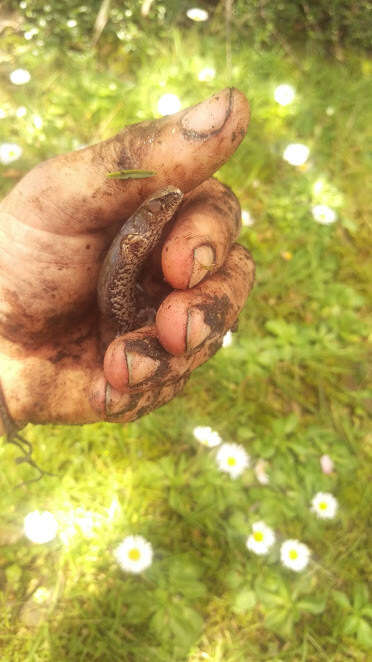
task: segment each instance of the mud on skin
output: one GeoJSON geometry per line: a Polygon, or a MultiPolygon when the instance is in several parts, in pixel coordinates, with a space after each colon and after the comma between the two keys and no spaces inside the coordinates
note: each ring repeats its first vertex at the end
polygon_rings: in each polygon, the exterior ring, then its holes
{"type": "MultiPolygon", "coordinates": [[[[106,408],[105,420],[109,422],[122,421],[131,422],[149,413],[162,406],[168,402],[183,389],[190,376],[189,371],[177,379],[175,379],[170,383],[155,387],[144,393],[123,394],[123,403],[122,408],[118,411],[113,413],[109,413],[106,408]]],[[[108,409],[111,404],[108,402],[108,409]]]]}
{"type": "Polygon", "coordinates": [[[207,212],[210,211],[213,216],[223,219],[224,225],[226,221],[231,219],[232,224],[228,226],[231,233],[231,242],[237,237],[241,228],[241,209],[240,202],[230,188],[215,178],[211,178],[206,182],[200,185],[189,194],[185,195],[185,200],[182,206],[182,212],[191,212],[199,206],[207,212]],[[213,187],[213,199],[211,196],[211,191],[213,187]]]}

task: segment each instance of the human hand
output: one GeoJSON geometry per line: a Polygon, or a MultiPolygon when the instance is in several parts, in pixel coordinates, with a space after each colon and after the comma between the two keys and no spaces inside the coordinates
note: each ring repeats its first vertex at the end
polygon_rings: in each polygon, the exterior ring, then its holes
{"type": "Polygon", "coordinates": [[[235,322],[253,283],[253,261],[242,247],[233,243],[239,231],[240,217],[239,203],[229,189],[210,177],[233,153],[245,135],[249,117],[248,103],[242,93],[234,89],[226,89],[202,103],[173,115],[127,127],[111,139],[75,152],[53,158],[35,167],[15,187],[0,205],[0,378],[10,415],[20,427],[28,423],[88,423],[100,420],[130,421],[169,401],[184,385],[193,370],[209,358],[221,346],[223,335],[235,322]],[[187,194],[162,247],[148,266],[145,278],[159,280],[159,271],[173,290],[160,305],[155,323],[116,338],[107,348],[104,360],[100,351],[99,318],[96,301],[97,280],[103,257],[120,226],[149,194],[171,184],[187,194]],[[128,180],[107,179],[107,172],[131,168],[153,170],[157,175],[148,179],[128,180]]]}

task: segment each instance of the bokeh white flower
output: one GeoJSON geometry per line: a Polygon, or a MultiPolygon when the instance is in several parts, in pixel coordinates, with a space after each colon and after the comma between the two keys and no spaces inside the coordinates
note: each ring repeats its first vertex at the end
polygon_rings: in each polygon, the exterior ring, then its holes
{"type": "Polygon", "coordinates": [[[213,80],[216,74],[216,72],[214,68],[210,67],[204,67],[198,74],[198,80],[202,82],[209,82],[213,80]]]}
{"type": "Polygon", "coordinates": [[[233,341],[233,336],[231,330],[230,330],[228,331],[227,331],[223,338],[222,347],[225,348],[230,347],[233,341]]]}
{"type": "Polygon", "coordinates": [[[266,485],[270,483],[270,479],[266,471],[267,466],[268,468],[268,463],[264,460],[263,459],[259,459],[255,465],[254,470],[254,472],[259,483],[263,485],[266,485]]]}
{"type": "Polygon", "coordinates": [[[334,469],[334,463],[332,459],[329,455],[325,454],[323,454],[320,458],[320,463],[321,469],[324,474],[328,475],[332,473],[334,469]]]}
{"type": "Polygon", "coordinates": [[[39,115],[34,115],[32,119],[33,125],[36,127],[34,128],[41,129],[43,126],[43,120],[41,116],[39,115]]]}
{"type": "Polygon", "coordinates": [[[66,24],[69,28],[73,28],[77,26],[77,21],[74,19],[69,19],[66,24]]]}
{"type": "Polygon", "coordinates": [[[38,29],[34,27],[24,33],[24,38],[27,40],[31,40],[34,36],[38,34],[38,29]]]}
{"type": "Polygon", "coordinates": [[[152,564],[153,554],[153,549],[151,543],[141,536],[136,535],[126,537],[114,551],[114,555],[118,563],[123,570],[130,573],[138,573],[142,572],[152,564]]]}
{"type": "Polygon", "coordinates": [[[52,595],[52,591],[45,587],[41,586],[36,589],[32,596],[33,601],[37,603],[38,604],[42,604],[46,602],[50,599],[52,595]]]}
{"type": "Polygon", "coordinates": [[[275,535],[273,530],[262,521],[259,521],[252,524],[252,534],[247,538],[246,545],[249,550],[258,555],[265,555],[269,552],[275,541],[275,535]]]}
{"type": "Polygon", "coordinates": [[[330,493],[318,492],[313,498],[311,504],[311,510],[315,513],[318,518],[325,519],[333,519],[336,515],[338,508],[338,502],[336,498],[330,493]]]}
{"type": "Polygon", "coordinates": [[[248,227],[248,226],[252,226],[254,223],[255,222],[254,219],[248,210],[244,209],[241,211],[242,225],[248,227]]]}
{"type": "Polygon", "coordinates": [[[337,219],[337,213],[333,209],[328,206],[323,204],[319,204],[312,207],[312,213],[314,220],[323,225],[328,225],[334,223],[337,219]]]}
{"type": "Polygon", "coordinates": [[[296,572],[302,571],[309,563],[311,552],[307,545],[291,538],[282,543],[280,550],[280,556],[282,564],[286,567],[296,572]]]}
{"type": "Polygon", "coordinates": [[[310,150],[306,145],[298,143],[294,143],[287,146],[283,153],[283,159],[289,163],[294,166],[300,166],[304,164],[307,160],[309,156],[310,150]]]}
{"type": "Polygon", "coordinates": [[[250,462],[250,458],[243,446],[235,443],[223,443],[220,447],[217,453],[216,460],[220,471],[226,472],[234,479],[241,475],[245,469],[249,467],[250,462]]]}
{"type": "Polygon", "coordinates": [[[58,530],[58,524],[56,519],[53,514],[48,511],[44,511],[40,512],[37,510],[27,514],[24,519],[24,535],[32,542],[40,544],[49,542],[55,538],[58,530]]]}
{"type": "Polygon", "coordinates": [[[196,22],[202,22],[208,20],[209,15],[207,11],[201,8],[190,8],[186,13],[187,17],[196,22]]]}
{"type": "Polygon", "coordinates": [[[21,106],[16,109],[16,113],[15,113],[18,118],[20,118],[24,117],[27,113],[27,109],[25,106],[21,106]]]}
{"type": "Polygon", "coordinates": [[[274,94],[274,98],[277,103],[283,106],[290,104],[294,100],[295,96],[295,92],[294,88],[290,85],[286,84],[282,84],[275,88],[274,94]]]}
{"type": "Polygon", "coordinates": [[[202,444],[208,447],[215,447],[219,445],[222,441],[220,435],[209,426],[198,426],[194,428],[193,433],[194,437],[202,444]]]}
{"type": "Polygon", "coordinates": [[[28,83],[30,81],[31,77],[30,73],[26,70],[21,68],[18,68],[10,73],[9,77],[11,82],[16,85],[20,85],[28,83]]]}
{"type": "Polygon", "coordinates": [[[0,146],[0,161],[3,165],[7,165],[12,162],[18,159],[22,154],[22,148],[18,145],[14,143],[2,143],[0,146]]]}
{"type": "Polygon", "coordinates": [[[159,113],[164,116],[172,114],[177,112],[181,109],[181,104],[180,100],[177,95],[170,93],[166,93],[160,97],[157,108],[159,113]]]}

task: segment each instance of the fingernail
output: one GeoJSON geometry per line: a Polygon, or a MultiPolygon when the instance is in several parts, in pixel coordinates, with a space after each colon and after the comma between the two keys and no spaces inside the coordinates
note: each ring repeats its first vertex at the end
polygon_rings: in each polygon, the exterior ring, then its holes
{"type": "Polygon", "coordinates": [[[200,345],[211,333],[211,327],[205,323],[203,311],[197,308],[191,308],[188,312],[187,318],[186,335],[186,350],[187,352],[191,351],[200,345]]]}
{"type": "Polygon", "coordinates": [[[193,254],[193,265],[191,275],[188,286],[190,288],[194,286],[200,282],[207,274],[209,269],[213,265],[215,258],[215,254],[213,249],[211,245],[205,244],[198,247],[194,249],[193,254]]]}
{"type": "Polygon", "coordinates": [[[160,361],[136,352],[126,350],[126,359],[128,371],[128,385],[131,386],[138,384],[155,374],[160,364],[160,361]]]}
{"type": "Polygon", "coordinates": [[[224,125],[231,113],[233,88],[226,88],[203,102],[198,104],[187,111],[181,120],[184,136],[193,139],[201,139],[206,138],[220,131],[224,125]]]}
{"type": "Polygon", "coordinates": [[[111,386],[108,382],[106,386],[105,397],[105,412],[106,416],[118,415],[126,412],[130,404],[130,398],[129,394],[124,394],[111,387],[111,386]]]}

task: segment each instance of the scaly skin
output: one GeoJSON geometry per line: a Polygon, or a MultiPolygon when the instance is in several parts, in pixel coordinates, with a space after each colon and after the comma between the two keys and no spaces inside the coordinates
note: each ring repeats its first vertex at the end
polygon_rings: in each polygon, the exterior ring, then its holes
{"type": "Polygon", "coordinates": [[[182,192],[177,188],[169,186],[148,197],[124,224],[113,241],[103,262],[98,281],[98,305],[104,321],[115,327],[119,336],[136,328],[138,312],[136,305],[136,284],[141,269],[144,263],[159,242],[163,228],[173,217],[183,198],[182,192]]]}

